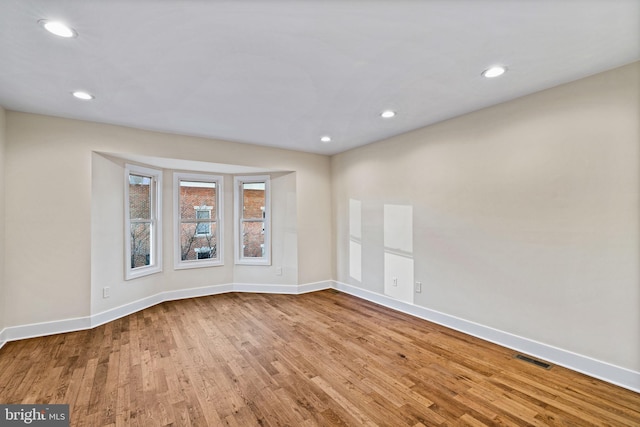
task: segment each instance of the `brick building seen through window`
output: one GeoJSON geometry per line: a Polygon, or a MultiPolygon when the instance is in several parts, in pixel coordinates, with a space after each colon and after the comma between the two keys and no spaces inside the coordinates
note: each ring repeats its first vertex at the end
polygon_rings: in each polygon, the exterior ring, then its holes
{"type": "Polygon", "coordinates": [[[147,177],[134,175],[130,175],[129,184],[129,211],[131,223],[130,227],[131,243],[131,268],[146,266],[150,264],[151,222],[151,207],[152,191],[151,180],[147,177]]]}
{"type": "Polygon", "coordinates": [[[243,208],[244,206],[243,218],[247,220],[259,219],[259,221],[252,222],[248,221],[243,223],[243,237],[242,241],[243,245],[243,257],[261,258],[264,253],[264,227],[265,191],[256,189],[244,189],[242,193],[243,195],[243,208]]]}
{"type": "Polygon", "coordinates": [[[197,183],[186,181],[180,181],[180,249],[182,261],[201,259],[217,258],[218,256],[217,190],[214,183],[197,183]]]}
{"type": "MultiPolygon", "coordinates": [[[[192,260],[210,258],[216,258],[218,249],[217,232],[217,217],[216,188],[180,186],[180,216],[185,222],[180,221],[180,248],[182,260],[192,260]]],[[[264,222],[265,194],[264,190],[244,189],[243,194],[244,218],[250,220],[258,220],[245,222],[243,226],[243,257],[262,257],[264,252],[264,222]]],[[[149,265],[150,259],[150,237],[149,224],[145,222],[131,224],[131,268],[149,265]]],[[[151,190],[150,186],[146,181],[134,180],[129,184],[130,219],[150,219],[151,190]]]]}

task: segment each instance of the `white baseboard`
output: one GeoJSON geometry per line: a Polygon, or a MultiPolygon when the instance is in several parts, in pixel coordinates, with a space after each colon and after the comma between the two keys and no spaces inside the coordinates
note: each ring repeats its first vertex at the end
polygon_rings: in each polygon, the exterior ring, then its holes
{"type": "Polygon", "coordinates": [[[381,305],[416,317],[424,319],[535,357],[640,393],[640,373],[552,346],[419,306],[394,299],[381,294],[336,281],[324,281],[300,285],[249,284],[228,284],[162,292],[91,316],[25,325],[7,327],[0,332],[0,348],[9,341],[89,329],[134,313],[162,302],[232,292],[274,293],[285,294],[299,294],[333,288],[343,292],[381,305]]]}
{"type": "Polygon", "coordinates": [[[0,332],[0,348],[7,342],[11,341],[31,338],[50,335],[70,332],[87,329],[91,329],[91,316],[77,318],[67,319],[56,321],[29,324],[11,327],[7,327],[0,332]]]}
{"type": "Polygon", "coordinates": [[[340,291],[378,304],[467,334],[535,357],[552,363],[625,388],[640,393],[640,372],[634,371],[532,340],[463,319],[419,306],[394,299],[388,296],[339,282],[334,282],[334,288],[340,291]]]}
{"type": "Polygon", "coordinates": [[[234,291],[234,284],[224,284],[222,285],[217,285],[195,288],[165,291],[158,295],[161,299],[161,302],[206,296],[215,295],[234,291]]]}
{"type": "Polygon", "coordinates": [[[93,328],[98,326],[134,313],[163,302],[182,299],[214,295],[231,292],[245,292],[283,294],[300,294],[325,289],[332,288],[333,281],[318,282],[300,285],[254,284],[227,284],[169,291],[166,291],[89,316],[84,317],[8,327],[0,331],[0,349],[7,342],[11,341],[93,328]]]}
{"type": "Polygon", "coordinates": [[[299,294],[312,292],[334,288],[335,281],[324,281],[312,283],[301,285],[299,285],[299,294]]]}
{"type": "Polygon", "coordinates": [[[95,314],[91,316],[91,328],[96,327],[109,322],[126,316],[163,302],[162,293],[160,293],[129,303],[95,314]]]}
{"type": "Polygon", "coordinates": [[[285,285],[263,284],[247,284],[237,283],[233,285],[233,292],[269,293],[284,294],[300,294],[333,288],[333,281],[321,281],[323,282],[318,282],[300,285],[285,285]]]}

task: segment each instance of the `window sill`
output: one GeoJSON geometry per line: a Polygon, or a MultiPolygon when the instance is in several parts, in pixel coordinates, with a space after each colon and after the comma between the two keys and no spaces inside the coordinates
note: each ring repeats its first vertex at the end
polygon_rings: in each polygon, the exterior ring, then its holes
{"type": "Polygon", "coordinates": [[[246,265],[265,266],[270,266],[271,264],[271,260],[269,259],[238,259],[240,260],[236,260],[235,264],[238,265],[246,265]]]}
{"type": "Polygon", "coordinates": [[[152,266],[148,267],[139,267],[134,270],[127,270],[125,273],[125,280],[131,280],[162,272],[162,268],[158,266],[152,266]]]}
{"type": "Polygon", "coordinates": [[[200,268],[224,266],[224,262],[220,260],[211,261],[195,260],[190,261],[180,261],[178,264],[174,265],[174,270],[180,270],[200,268]]]}

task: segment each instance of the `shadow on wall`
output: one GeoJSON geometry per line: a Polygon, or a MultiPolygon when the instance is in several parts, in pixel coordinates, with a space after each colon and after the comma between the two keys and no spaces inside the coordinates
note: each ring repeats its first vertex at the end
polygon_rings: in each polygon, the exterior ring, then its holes
{"type": "Polygon", "coordinates": [[[410,303],[414,302],[413,282],[414,278],[413,237],[413,207],[409,205],[384,205],[384,293],[389,296],[402,301],[410,303]]]}
{"type": "Polygon", "coordinates": [[[361,216],[362,208],[360,200],[349,199],[349,234],[350,238],[349,247],[349,265],[350,277],[362,283],[362,225],[361,216]]]}
{"type": "MultiPolygon", "coordinates": [[[[414,290],[413,286],[414,276],[413,241],[413,207],[409,205],[396,205],[386,204],[384,208],[384,223],[383,227],[384,239],[384,294],[393,298],[410,303],[414,303],[414,290]]],[[[349,273],[351,278],[362,283],[362,202],[354,199],[349,199],[349,273]]]]}

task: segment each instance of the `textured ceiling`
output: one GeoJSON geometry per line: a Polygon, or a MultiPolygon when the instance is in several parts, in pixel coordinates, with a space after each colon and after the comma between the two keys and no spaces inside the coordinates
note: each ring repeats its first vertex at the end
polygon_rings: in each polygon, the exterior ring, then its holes
{"type": "Polygon", "coordinates": [[[129,0],[0,0],[0,104],[7,109],[88,120],[167,132],[266,145],[326,154],[336,153],[625,64],[640,60],[640,0],[449,0],[445,1],[285,0],[281,1],[129,0]],[[78,31],[77,38],[65,39],[48,34],[36,22],[43,18],[63,20],[78,31]],[[509,66],[509,71],[499,79],[484,79],[479,73],[496,62],[509,66]],[[69,95],[75,89],[84,89],[96,95],[93,101],[78,101],[69,95]],[[399,112],[394,119],[381,119],[379,113],[387,108],[399,112]],[[322,135],[331,135],[332,143],[319,142],[322,135]]]}

